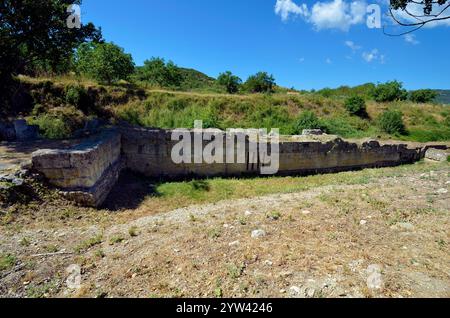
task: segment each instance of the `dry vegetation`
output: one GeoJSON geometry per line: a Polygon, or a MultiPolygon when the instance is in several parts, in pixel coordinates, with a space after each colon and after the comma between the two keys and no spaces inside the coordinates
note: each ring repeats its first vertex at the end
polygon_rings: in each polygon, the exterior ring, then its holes
{"type": "Polygon", "coordinates": [[[434,164],[421,162],[415,165],[321,176],[260,179],[223,179],[155,184],[148,180],[129,176],[122,184],[121,192],[140,193],[141,200],[133,209],[120,209],[121,197],[117,198],[115,210],[97,211],[73,206],[48,192],[42,193],[46,201],[13,206],[3,215],[0,238],[0,295],[7,296],[50,297],[58,296],[73,297],[95,296],[102,297],[126,296],[149,297],[203,297],[254,297],[410,297],[415,296],[450,297],[449,238],[449,193],[450,170],[448,163],[434,164]],[[82,267],[82,284],[80,289],[72,290],[66,287],[67,266],[76,264],[82,267]],[[379,290],[368,289],[366,268],[372,264],[380,264],[383,287],[379,290]],[[266,236],[251,238],[253,230],[263,230],[266,236]],[[47,257],[34,255],[50,253],[47,257]]]}

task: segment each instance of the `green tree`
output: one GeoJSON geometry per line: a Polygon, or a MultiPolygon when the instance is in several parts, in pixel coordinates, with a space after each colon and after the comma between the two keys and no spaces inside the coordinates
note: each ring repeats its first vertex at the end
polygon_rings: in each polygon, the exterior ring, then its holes
{"type": "Polygon", "coordinates": [[[179,87],[181,84],[183,78],[179,68],[171,61],[165,63],[165,59],[154,57],[149,60],[144,61],[144,65],[142,67],[138,68],[135,75],[138,80],[162,87],[179,87]]]}
{"type": "Polygon", "coordinates": [[[134,71],[134,64],[131,55],[124,53],[123,49],[113,43],[84,43],[78,48],[76,59],[77,71],[99,81],[110,84],[113,82],[123,79],[127,79],[134,71]]]}
{"type": "Polygon", "coordinates": [[[229,94],[234,94],[238,92],[241,84],[242,84],[242,80],[237,76],[233,75],[230,71],[226,71],[225,73],[222,73],[218,76],[217,81],[218,84],[224,87],[229,94]]]}
{"type": "Polygon", "coordinates": [[[400,100],[406,100],[408,95],[407,91],[403,87],[402,83],[397,81],[387,82],[382,84],[378,84],[374,89],[372,93],[373,98],[378,102],[390,102],[400,100]]]}
{"type": "Polygon", "coordinates": [[[423,89],[421,90],[417,90],[410,93],[409,99],[414,102],[417,103],[428,103],[434,101],[438,94],[434,91],[429,89],[423,89]]]}
{"type": "Polygon", "coordinates": [[[245,89],[250,92],[253,93],[268,93],[273,92],[275,85],[276,85],[274,77],[266,72],[258,72],[258,73],[249,77],[245,83],[245,89]]]}
{"type": "Polygon", "coordinates": [[[388,110],[381,114],[378,120],[379,125],[381,129],[385,132],[389,134],[403,134],[407,131],[406,130],[403,120],[403,116],[402,112],[395,110],[388,110]]]}
{"type": "Polygon", "coordinates": [[[364,98],[363,98],[359,96],[353,96],[348,98],[345,102],[345,106],[347,110],[350,114],[362,117],[367,117],[366,104],[364,98]]]}
{"type": "Polygon", "coordinates": [[[76,4],[81,4],[81,1],[67,0],[45,0],[41,1],[29,0],[3,0],[0,4],[0,85],[11,79],[12,75],[23,73],[28,74],[34,72],[37,66],[51,70],[56,70],[62,66],[67,67],[75,48],[85,41],[101,41],[101,33],[91,22],[78,28],[68,28],[67,21],[69,14],[67,10],[69,5],[76,4]]]}

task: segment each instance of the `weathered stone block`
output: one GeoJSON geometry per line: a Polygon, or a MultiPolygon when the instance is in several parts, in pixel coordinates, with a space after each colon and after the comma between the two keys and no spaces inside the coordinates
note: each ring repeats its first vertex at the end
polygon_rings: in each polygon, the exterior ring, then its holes
{"type": "Polygon", "coordinates": [[[425,158],[430,160],[437,161],[447,161],[450,154],[448,150],[437,149],[433,148],[429,148],[426,152],[425,154],[425,158]]]}

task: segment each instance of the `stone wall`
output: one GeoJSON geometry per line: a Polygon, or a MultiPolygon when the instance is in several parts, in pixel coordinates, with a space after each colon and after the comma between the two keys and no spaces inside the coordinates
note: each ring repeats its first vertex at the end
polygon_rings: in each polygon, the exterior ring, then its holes
{"type": "Polygon", "coordinates": [[[87,140],[76,147],[66,150],[49,150],[45,149],[34,152],[32,156],[32,162],[33,168],[43,174],[49,181],[53,185],[61,189],[65,195],[84,205],[97,206],[103,202],[111,189],[117,181],[122,166],[121,159],[121,135],[115,130],[107,130],[96,136],[87,140]]]}
{"type": "MultiPolygon", "coordinates": [[[[100,206],[116,182],[121,170],[126,168],[149,177],[167,179],[174,179],[190,177],[236,176],[259,175],[261,168],[261,160],[248,151],[251,141],[247,138],[245,142],[246,153],[244,163],[229,163],[199,164],[189,163],[175,164],[171,159],[172,147],[179,142],[171,140],[171,131],[130,127],[122,127],[117,130],[108,130],[70,150],[39,150],[33,154],[33,168],[46,176],[50,183],[60,188],[67,197],[83,205],[100,206]]],[[[279,143],[279,157],[280,163],[278,175],[297,175],[343,171],[366,168],[392,166],[414,162],[423,158],[430,145],[410,146],[399,144],[381,144],[377,141],[348,142],[334,136],[283,136],[279,143]]],[[[224,144],[228,137],[224,135],[224,144]]],[[[209,142],[203,141],[204,146],[209,142]]]]}
{"type": "MultiPolygon", "coordinates": [[[[414,162],[421,159],[420,148],[409,149],[406,145],[392,144],[381,145],[378,141],[370,141],[358,143],[350,143],[334,136],[314,137],[284,136],[279,143],[280,163],[278,175],[304,174],[326,172],[333,172],[372,167],[391,166],[414,162]]],[[[174,164],[171,159],[172,148],[178,141],[171,141],[171,131],[145,129],[141,128],[127,128],[121,129],[122,139],[122,152],[126,167],[150,177],[167,178],[178,178],[188,176],[208,177],[215,176],[232,176],[260,174],[261,164],[257,159],[252,161],[248,150],[249,141],[246,142],[246,162],[241,164],[237,163],[231,164],[227,163],[219,164],[174,164]]]]}

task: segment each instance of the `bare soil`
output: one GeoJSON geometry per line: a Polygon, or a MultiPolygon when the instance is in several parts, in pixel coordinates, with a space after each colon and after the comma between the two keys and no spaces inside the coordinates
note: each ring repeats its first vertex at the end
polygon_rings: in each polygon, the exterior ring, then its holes
{"type": "MultiPolygon", "coordinates": [[[[100,211],[77,208],[59,199],[34,205],[33,218],[17,218],[0,226],[0,253],[3,258],[4,269],[0,271],[0,296],[7,297],[450,297],[450,197],[449,193],[450,169],[448,164],[436,165],[424,163],[429,166],[427,172],[410,170],[397,176],[380,177],[361,184],[320,186],[303,191],[250,198],[227,200],[211,204],[191,206],[167,212],[156,212],[138,204],[130,210],[100,211]],[[66,270],[72,265],[80,266],[81,272],[80,285],[72,286],[66,282],[73,272],[66,270]],[[370,283],[370,268],[379,267],[377,288],[370,283]],[[49,219],[48,208],[56,203],[63,212],[49,219]],[[261,229],[262,236],[253,238],[251,233],[261,229]]],[[[366,171],[356,172],[364,176],[366,171]]]]}

